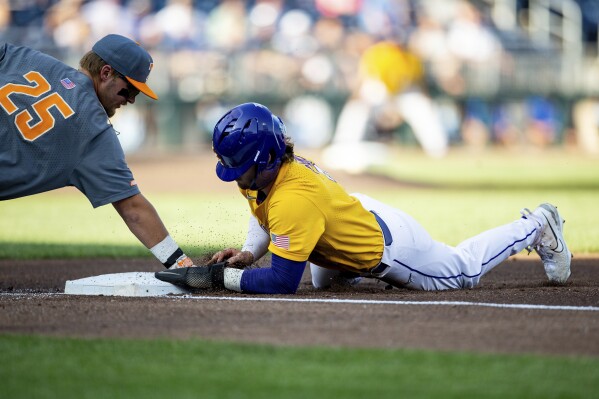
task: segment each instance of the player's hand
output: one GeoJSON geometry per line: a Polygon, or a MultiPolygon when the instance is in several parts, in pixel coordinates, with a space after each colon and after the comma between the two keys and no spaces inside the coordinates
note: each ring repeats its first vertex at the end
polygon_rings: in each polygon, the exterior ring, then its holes
{"type": "Polygon", "coordinates": [[[225,261],[226,260],[230,266],[235,266],[242,267],[251,265],[254,261],[254,257],[252,253],[248,251],[241,251],[237,249],[233,248],[228,248],[214,254],[210,261],[209,260],[208,265],[225,261]]]}
{"type": "Polygon", "coordinates": [[[186,255],[183,255],[172,265],[168,269],[173,269],[189,267],[194,267],[196,266],[191,258],[186,255]]]}

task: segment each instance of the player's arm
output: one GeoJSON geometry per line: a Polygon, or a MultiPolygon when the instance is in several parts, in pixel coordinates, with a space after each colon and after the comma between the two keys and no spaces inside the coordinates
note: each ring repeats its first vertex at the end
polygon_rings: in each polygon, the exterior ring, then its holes
{"type": "MultiPolygon", "coordinates": [[[[190,288],[205,289],[220,289],[224,288],[238,292],[264,294],[291,294],[296,292],[302,277],[309,256],[315,246],[318,239],[324,230],[324,218],[320,210],[310,201],[304,201],[300,198],[295,198],[294,207],[279,210],[280,217],[272,217],[272,210],[278,211],[271,203],[271,216],[268,224],[276,231],[280,232],[279,237],[288,237],[289,232],[293,232],[293,244],[278,244],[271,241],[271,237],[264,232],[259,236],[268,240],[268,247],[262,250],[270,249],[272,255],[271,266],[266,268],[240,269],[232,267],[231,257],[223,256],[218,263],[214,263],[214,257],[210,265],[173,271],[156,273],[157,279],[190,288]],[[222,262],[223,258],[229,260],[222,262]]],[[[221,250],[221,254],[230,251],[237,255],[247,253],[235,249],[221,250]]]]}
{"type": "Polygon", "coordinates": [[[299,262],[286,259],[274,254],[272,256],[271,267],[265,268],[247,269],[241,270],[239,269],[224,267],[223,283],[225,288],[239,292],[261,294],[292,294],[296,292],[299,285],[307,262],[303,261],[299,262]]]}
{"type": "Polygon", "coordinates": [[[153,205],[140,193],[130,197],[111,203],[124,221],[130,230],[139,240],[143,244],[153,253],[164,266],[168,268],[175,267],[188,267],[193,266],[192,260],[186,256],[170,236],[167,230],[153,205]]]}
{"type": "Polygon", "coordinates": [[[160,242],[168,235],[168,232],[152,204],[140,193],[136,195],[111,203],[124,221],[130,230],[147,248],[151,248],[160,242]]]}
{"type": "MultiPolygon", "coordinates": [[[[242,270],[225,266],[223,273],[223,284],[225,288],[240,292],[263,294],[292,294],[296,292],[305,269],[306,261],[297,262],[272,254],[271,268],[248,269],[242,270]]],[[[210,264],[221,262],[226,260],[229,264],[239,266],[249,266],[268,252],[270,237],[261,227],[257,219],[251,214],[246,240],[241,250],[230,248],[217,252],[211,259],[210,264]]]]}
{"type": "Polygon", "coordinates": [[[324,229],[324,217],[321,212],[312,201],[299,197],[293,199],[293,207],[289,207],[280,202],[270,204],[269,223],[272,232],[280,232],[279,237],[288,237],[292,235],[291,244],[279,244],[266,233],[267,246],[264,250],[270,249],[272,255],[271,268],[248,269],[240,271],[230,270],[224,277],[225,288],[241,292],[267,294],[292,294],[296,292],[302,277],[309,256],[316,244],[324,229]]]}
{"type": "Polygon", "coordinates": [[[261,227],[256,217],[251,214],[245,242],[241,250],[234,248],[228,248],[220,251],[214,254],[209,263],[210,264],[221,262],[226,260],[230,264],[234,264],[238,266],[249,266],[265,255],[268,251],[268,247],[270,242],[270,237],[261,227]]]}
{"type": "Polygon", "coordinates": [[[273,254],[271,267],[256,269],[239,269],[227,266],[226,261],[206,266],[182,268],[154,273],[157,279],[188,288],[207,289],[227,289],[240,292],[262,294],[292,294],[296,292],[302,277],[307,261],[292,261],[273,254]]]}

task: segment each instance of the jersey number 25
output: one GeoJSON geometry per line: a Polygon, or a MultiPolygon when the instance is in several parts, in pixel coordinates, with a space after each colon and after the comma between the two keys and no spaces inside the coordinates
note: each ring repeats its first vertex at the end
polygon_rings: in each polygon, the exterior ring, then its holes
{"type": "MultiPolygon", "coordinates": [[[[30,122],[34,119],[32,115],[28,110],[23,110],[16,114],[14,121],[16,127],[25,140],[31,141],[35,140],[52,129],[55,124],[55,118],[50,112],[50,108],[55,107],[66,120],[75,113],[57,91],[52,93],[40,99],[32,104],[33,111],[37,114],[39,121],[31,126],[30,122]]],[[[49,83],[39,72],[31,71],[24,75],[26,80],[35,85],[32,86],[9,83],[0,88],[0,106],[10,115],[18,111],[17,107],[9,97],[11,94],[20,94],[36,98],[41,97],[52,89],[49,83]]]]}

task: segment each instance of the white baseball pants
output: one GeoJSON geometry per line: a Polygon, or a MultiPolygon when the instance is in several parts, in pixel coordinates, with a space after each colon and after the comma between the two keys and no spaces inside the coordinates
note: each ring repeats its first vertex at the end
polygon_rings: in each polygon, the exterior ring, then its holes
{"type": "MultiPolygon", "coordinates": [[[[394,286],[422,290],[436,290],[470,288],[478,284],[482,276],[512,255],[516,254],[535,242],[543,226],[543,222],[532,217],[519,219],[513,222],[484,232],[464,241],[455,247],[450,246],[433,240],[423,227],[414,219],[403,211],[396,209],[362,194],[351,194],[359,199],[365,208],[375,212],[386,224],[392,236],[392,242],[385,246],[381,265],[372,276],[394,286]]],[[[331,280],[341,272],[327,269],[311,264],[312,282],[316,288],[329,287],[331,280]]]]}

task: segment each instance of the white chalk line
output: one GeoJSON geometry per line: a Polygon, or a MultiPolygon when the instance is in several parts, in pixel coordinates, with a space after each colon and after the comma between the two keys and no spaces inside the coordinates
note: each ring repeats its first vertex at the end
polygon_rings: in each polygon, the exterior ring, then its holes
{"type": "MultiPolygon", "coordinates": [[[[158,295],[156,296],[144,296],[144,298],[161,298],[179,300],[183,299],[200,300],[225,301],[254,302],[276,302],[309,303],[344,304],[375,305],[421,306],[464,306],[485,307],[511,309],[546,310],[583,311],[599,311],[599,307],[595,306],[542,305],[528,304],[510,304],[478,302],[458,301],[412,301],[390,300],[371,300],[349,299],[321,298],[291,298],[269,297],[249,297],[215,296],[179,295],[158,295]]],[[[20,297],[39,297],[60,296],[69,295],[64,293],[0,293],[0,297],[7,296],[20,297]]]]}
{"type": "Polygon", "coordinates": [[[476,302],[454,301],[409,301],[387,300],[367,300],[345,299],[315,298],[273,298],[257,297],[253,298],[245,297],[225,297],[195,296],[185,295],[181,297],[198,300],[218,300],[241,301],[283,302],[310,303],[329,303],[352,304],[375,305],[415,305],[438,306],[475,306],[501,308],[532,309],[541,310],[558,310],[581,311],[599,311],[599,307],[589,306],[542,305],[524,304],[507,304],[476,302]]]}

